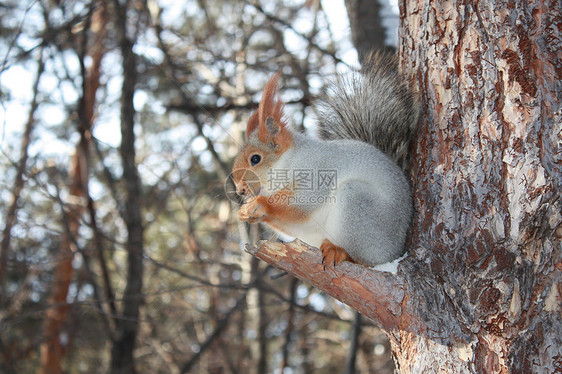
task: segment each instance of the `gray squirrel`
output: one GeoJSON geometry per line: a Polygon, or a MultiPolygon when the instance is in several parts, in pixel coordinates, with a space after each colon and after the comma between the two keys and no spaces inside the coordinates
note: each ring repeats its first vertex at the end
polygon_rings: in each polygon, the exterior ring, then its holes
{"type": "Polygon", "coordinates": [[[290,128],[284,116],[283,105],[277,94],[278,73],[267,82],[258,110],[249,118],[246,132],[247,142],[234,161],[233,176],[237,194],[246,197],[246,202],[239,210],[239,220],[264,223],[276,231],[297,238],[321,250],[324,266],[334,266],[345,260],[369,266],[390,262],[402,255],[413,213],[413,206],[409,182],[400,166],[406,166],[409,148],[417,126],[419,107],[415,94],[407,87],[405,79],[399,74],[396,58],[381,54],[371,54],[361,72],[336,79],[322,98],[316,103],[318,138],[305,135],[290,128]]]}

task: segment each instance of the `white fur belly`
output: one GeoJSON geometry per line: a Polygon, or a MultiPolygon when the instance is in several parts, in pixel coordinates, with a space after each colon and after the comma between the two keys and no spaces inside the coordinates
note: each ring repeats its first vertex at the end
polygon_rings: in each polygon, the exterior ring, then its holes
{"type": "Polygon", "coordinates": [[[329,238],[330,234],[326,232],[326,224],[329,208],[326,206],[314,211],[307,222],[295,224],[287,224],[280,227],[278,231],[293,238],[297,238],[310,245],[316,247],[320,246],[324,239],[329,238]]]}

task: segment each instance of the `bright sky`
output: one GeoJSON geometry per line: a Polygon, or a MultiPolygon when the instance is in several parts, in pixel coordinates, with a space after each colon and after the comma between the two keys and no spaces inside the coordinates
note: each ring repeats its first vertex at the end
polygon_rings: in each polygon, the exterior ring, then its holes
{"type": "MultiPolygon", "coordinates": [[[[0,85],[4,94],[9,91],[12,100],[0,102],[0,150],[4,150],[7,145],[14,146],[11,142],[21,134],[28,115],[32,87],[36,68],[32,66],[30,70],[21,65],[14,65],[0,75],[0,85]]],[[[349,25],[344,0],[323,0],[322,5],[326,13],[331,30],[344,53],[340,58],[352,66],[357,66],[357,55],[351,44],[349,25]]],[[[95,134],[101,141],[115,147],[119,145],[120,138],[118,113],[107,113],[104,118],[96,123],[95,134]]],[[[41,141],[35,144],[35,149],[30,149],[30,155],[40,151],[46,155],[69,154],[74,151],[70,143],[58,140],[55,134],[44,130],[40,135],[41,141]]],[[[45,73],[40,81],[43,92],[51,92],[53,96],[48,99],[60,102],[72,102],[76,100],[76,93],[70,85],[58,87],[58,79],[45,73]]],[[[66,116],[60,106],[42,104],[38,113],[44,123],[54,126],[64,120],[66,116]]],[[[397,30],[398,18],[398,11],[397,0],[389,0],[391,4],[386,4],[383,8],[382,13],[383,21],[387,27],[392,27],[397,30]]],[[[291,31],[287,31],[286,36],[288,44],[299,50],[303,40],[291,31]]],[[[108,94],[118,96],[120,88],[120,82],[117,78],[108,82],[108,94]]],[[[135,96],[135,107],[140,108],[147,102],[147,95],[139,90],[135,96]]],[[[161,5],[166,8],[178,6],[178,2],[167,0],[161,0],[161,5]]],[[[397,41],[397,31],[388,36],[390,42],[396,45],[397,41]]],[[[76,61],[69,59],[66,63],[72,69],[77,69],[76,61]]],[[[0,58],[4,59],[6,51],[0,48],[0,58]]],[[[306,29],[307,25],[301,25],[297,23],[294,27],[306,29]]]]}

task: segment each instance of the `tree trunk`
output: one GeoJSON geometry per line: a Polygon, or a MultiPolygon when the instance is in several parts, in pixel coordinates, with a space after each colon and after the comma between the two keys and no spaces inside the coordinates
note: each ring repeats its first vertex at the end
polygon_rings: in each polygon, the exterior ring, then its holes
{"type": "MultiPolygon", "coordinates": [[[[86,202],[90,200],[88,185],[90,165],[90,155],[89,148],[96,104],[96,93],[100,85],[100,74],[101,64],[105,51],[104,43],[106,35],[106,12],[104,7],[100,6],[93,14],[90,30],[84,32],[84,46],[88,45],[88,31],[93,31],[91,50],[84,51],[81,57],[83,82],[82,95],[78,107],[78,128],[80,136],[69,170],[69,195],[79,204],[72,204],[65,217],[65,229],[56,259],[56,265],[53,271],[53,283],[50,298],[50,307],[46,312],[43,330],[43,341],[40,348],[41,361],[40,374],[54,374],[63,372],[62,367],[65,350],[60,336],[68,317],[68,307],[66,300],[74,271],[72,264],[76,250],[75,245],[81,223],[80,219],[84,212],[86,202]],[[90,68],[86,70],[84,63],[86,51],[92,60],[90,68]]],[[[95,219],[95,215],[90,218],[95,219]]]]}
{"type": "Polygon", "coordinates": [[[122,58],[123,78],[121,102],[121,143],[120,152],[123,169],[123,180],[125,192],[125,222],[127,230],[127,240],[125,246],[127,254],[127,271],[126,284],[123,296],[123,303],[120,317],[117,321],[117,332],[111,351],[111,373],[119,374],[136,373],[133,354],[139,325],[140,306],[143,300],[142,290],[143,280],[143,234],[144,230],[142,222],[141,209],[141,184],[136,165],[134,122],[135,111],[133,101],[137,79],[137,66],[136,57],[133,51],[134,40],[130,40],[128,34],[127,1],[123,6],[116,0],[114,4],[117,14],[116,21],[119,41],[122,58]]]}
{"type": "Polygon", "coordinates": [[[256,252],[256,256],[314,285],[358,310],[381,326],[390,338],[397,370],[402,373],[440,372],[447,373],[552,373],[561,369],[562,323],[560,314],[562,211],[560,196],[562,181],[560,143],[562,116],[560,106],[562,71],[560,36],[561,19],[558,2],[528,2],[524,8],[515,7],[511,2],[488,2],[475,4],[404,1],[400,4],[402,21],[400,50],[404,69],[416,82],[424,109],[414,153],[411,173],[416,209],[408,255],[394,275],[347,263],[332,269],[323,269],[318,251],[298,242],[287,244],[262,243],[256,252]]]}
{"type": "Polygon", "coordinates": [[[352,39],[354,45],[357,50],[359,61],[362,63],[372,50],[382,50],[395,51],[395,49],[386,46],[386,30],[382,23],[381,12],[382,7],[379,0],[345,0],[345,3],[349,20],[352,39]]]}
{"type": "Polygon", "coordinates": [[[562,70],[560,34],[562,23],[559,1],[530,1],[522,8],[509,1],[475,2],[471,4],[406,1],[401,4],[401,54],[406,71],[412,72],[420,88],[425,110],[415,151],[412,173],[417,214],[414,226],[410,256],[403,269],[407,282],[417,290],[408,303],[428,324],[438,338],[451,337],[444,345],[434,346],[439,340],[403,332],[394,336],[396,361],[403,372],[417,372],[416,368],[446,362],[462,371],[487,372],[551,372],[561,366],[560,271],[562,225],[560,193],[562,183],[560,144],[562,118],[560,108],[562,70]]]}

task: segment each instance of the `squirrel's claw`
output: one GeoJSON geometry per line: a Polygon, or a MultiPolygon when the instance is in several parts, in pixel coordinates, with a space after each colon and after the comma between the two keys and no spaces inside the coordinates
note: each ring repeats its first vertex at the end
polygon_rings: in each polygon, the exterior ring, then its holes
{"type": "Polygon", "coordinates": [[[338,265],[344,261],[354,262],[347,252],[342,248],[333,244],[330,240],[326,239],[322,242],[320,248],[322,255],[322,262],[325,270],[327,265],[329,267],[334,267],[338,265]]]}

